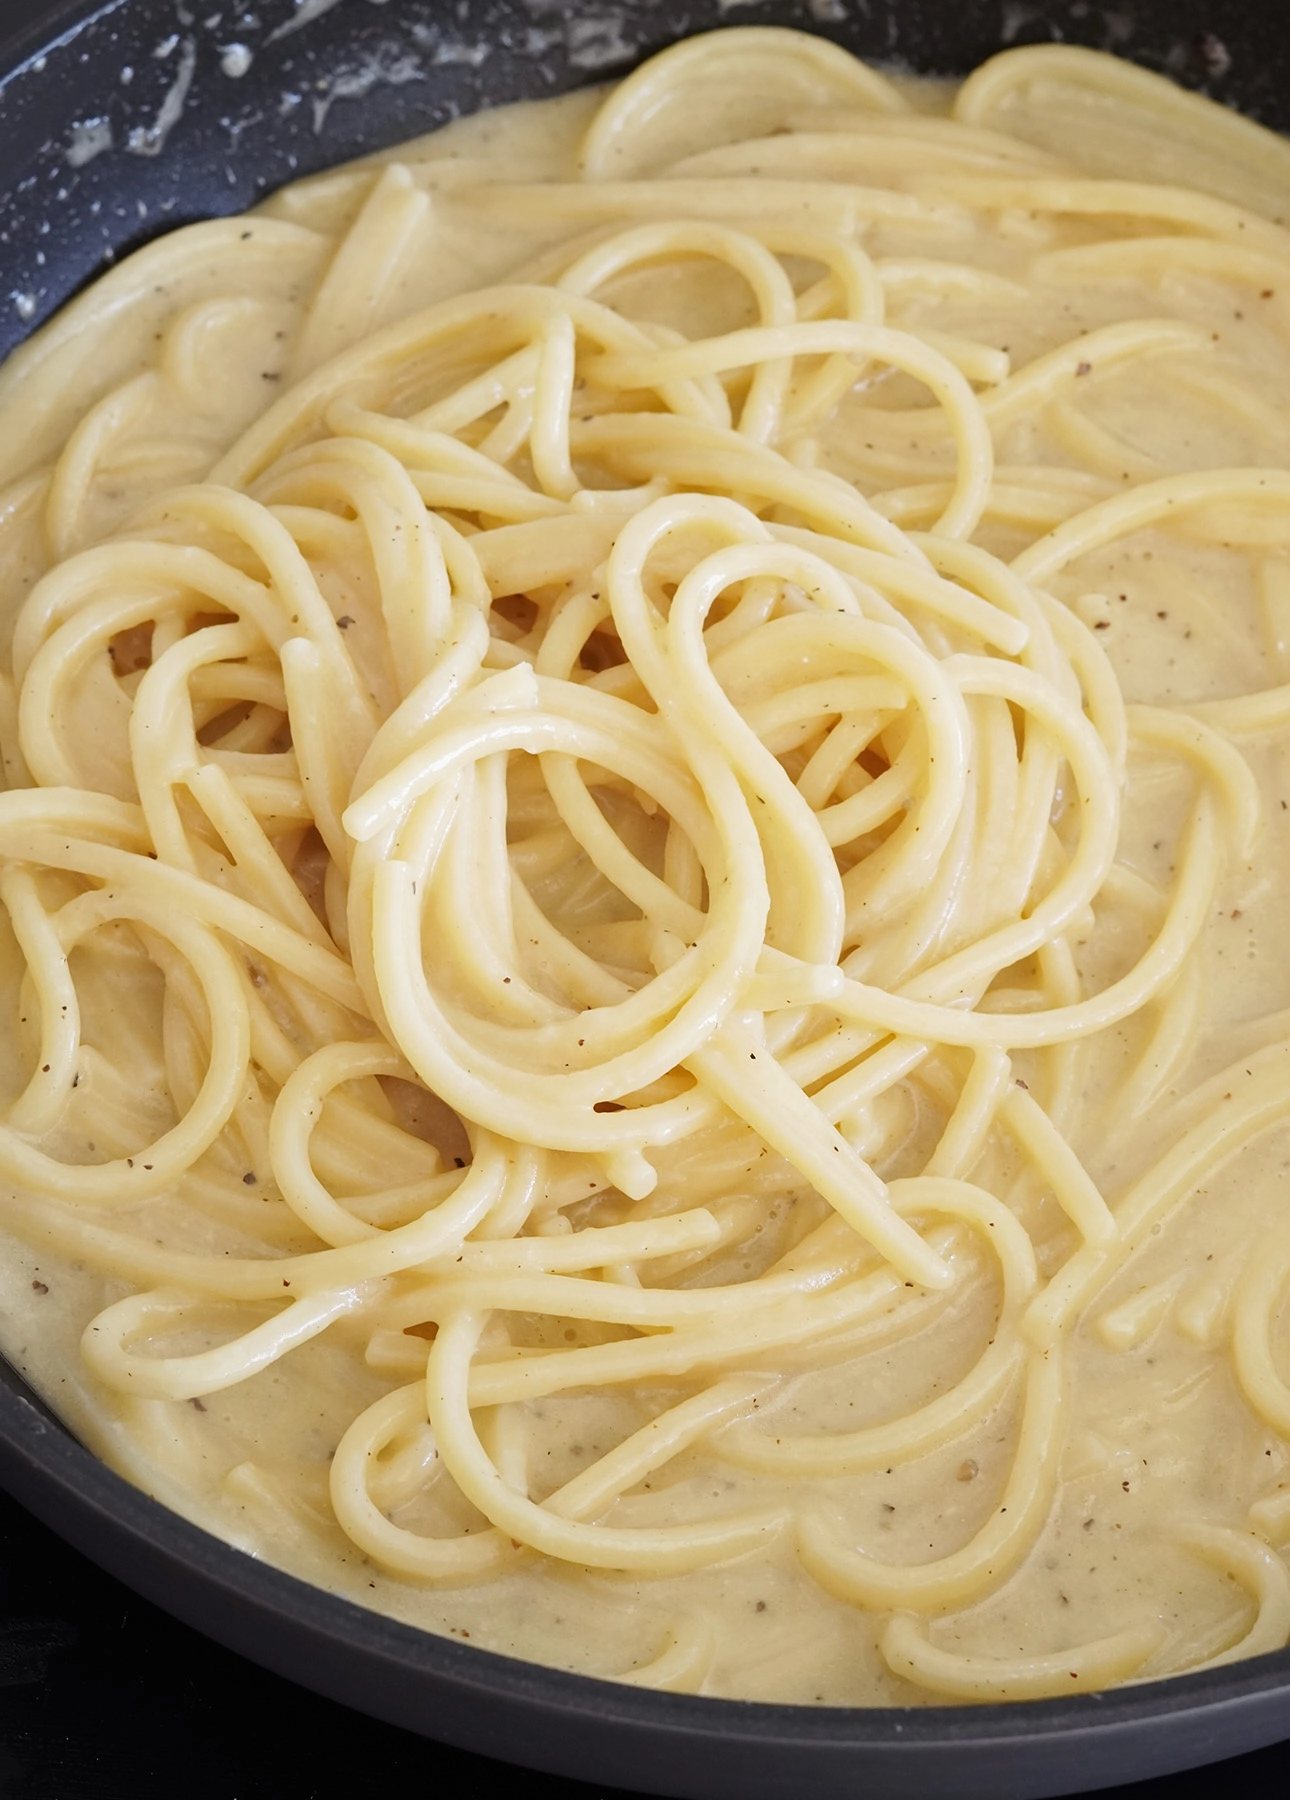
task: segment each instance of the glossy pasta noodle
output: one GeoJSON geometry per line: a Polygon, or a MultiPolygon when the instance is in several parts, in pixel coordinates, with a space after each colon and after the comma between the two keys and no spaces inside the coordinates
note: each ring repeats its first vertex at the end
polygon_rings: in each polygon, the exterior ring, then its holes
{"type": "Polygon", "coordinates": [[[819,39],[734,29],[671,49],[609,92],[497,114],[284,192],[254,216],[181,230],[110,273],[0,372],[0,562],[12,642],[0,713],[5,1347],[103,1456],[169,1503],[270,1560],[402,1617],[509,1652],[665,1688],[835,1704],[1033,1698],[1198,1667],[1284,1645],[1290,1630],[1290,1443],[1283,1168],[1290,1166],[1290,972],[1285,951],[1290,637],[1290,147],[1110,58],[1058,47],[1004,53],[954,92],[892,82],[819,39]]]}

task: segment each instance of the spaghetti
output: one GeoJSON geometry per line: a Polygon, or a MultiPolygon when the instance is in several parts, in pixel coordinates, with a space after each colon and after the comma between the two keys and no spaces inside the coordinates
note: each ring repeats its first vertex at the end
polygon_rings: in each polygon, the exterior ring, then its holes
{"type": "Polygon", "coordinates": [[[947,98],[892,83],[821,40],[757,28],[679,45],[606,93],[489,119],[288,190],[250,218],[187,228],[107,275],[0,373],[0,562],[13,638],[0,709],[5,1308],[7,1348],[105,1457],[173,1505],[282,1565],[442,1632],[652,1686],[832,1703],[1035,1697],[1198,1667],[1283,1644],[1290,1633],[1290,1391],[1281,1314],[1290,1256],[1276,1195],[1290,1138],[1290,989],[1277,916],[1290,701],[1287,148],[1255,127],[1109,59],[1063,48],[1006,52],[947,98]]]}

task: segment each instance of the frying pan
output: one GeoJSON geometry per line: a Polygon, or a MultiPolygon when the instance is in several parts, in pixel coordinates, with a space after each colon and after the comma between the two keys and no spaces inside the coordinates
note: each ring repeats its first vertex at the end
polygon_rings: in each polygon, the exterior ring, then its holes
{"type": "MultiPolygon", "coordinates": [[[[416,134],[477,108],[609,78],[677,37],[730,22],[788,24],[819,31],[865,56],[930,73],[959,75],[1005,44],[1059,39],[1117,51],[1279,128],[1290,129],[1290,17],[1280,0],[1216,6],[1202,0],[878,0],[602,0],[220,0],[0,0],[0,354],[6,353],[111,261],[168,228],[250,206],[280,183],[416,134]]],[[[84,1451],[10,1367],[0,1362],[0,1483],[64,1537],[148,1598],[258,1663],[379,1718],[483,1753],[585,1780],[697,1800],[841,1799],[1006,1800],[1095,1789],[1198,1765],[1290,1736],[1290,1650],[1192,1676],[1041,1703],[905,1710],[778,1706],[645,1691],[538,1667],[416,1631],[295,1580],[205,1534],[129,1485],[84,1451]]]]}

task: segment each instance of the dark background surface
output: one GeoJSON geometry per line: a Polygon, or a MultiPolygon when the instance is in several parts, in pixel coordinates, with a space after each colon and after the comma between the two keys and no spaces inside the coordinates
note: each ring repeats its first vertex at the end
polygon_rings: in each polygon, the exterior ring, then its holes
{"type": "MultiPolygon", "coordinates": [[[[268,1674],[174,1621],[86,1561],[0,1494],[0,1800],[304,1800],[381,1788],[455,1796],[499,1789],[513,1800],[618,1800],[617,1791],[498,1765],[380,1724],[268,1674]]],[[[1290,97],[1276,70],[1246,49],[1257,15],[1277,10],[1245,0],[1176,0],[1170,45],[1134,43],[1132,0],[1104,8],[1078,0],[1047,0],[1044,8],[999,0],[966,0],[957,17],[962,44],[938,40],[924,55],[939,69],[976,59],[1009,20],[1019,41],[1050,34],[1044,21],[1060,18],[1062,34],[1103,45],[1129,22],[1126,47],[1194,84],[1222,90],[1227,56],[1244,104],[1283,124],[1290,97]]],[[[104,240],[120,246],[177,216],[103,230],[91,198],[100,182],[111,183],[120,149],[88,165],[77,181],[56,174],[68,197],[52,232],[63,254],[27,264],[39,230],[29,189],[4,191],[6,170],[0,167],[0,277],[0,288],[38,294],[42,316],[96,265],[104,240]]],[[[230,210],[291,173],[281,121],[270,157],[251,153],[242,92],[229,91],[230,108],[203,152],[200,118],[186,116],[175,133],[175,156],[133,166],[162,192],[186,162],[185,198],[199,211],[230,210]]],[[[418,77],[399,82],[392,54],[375,89],[329,106],[325,133],[302,111],[298,166],[336,159],[435,123],[452,109],[439,90],[453,64],[436,71],[432,46],[418,77]]],[[[597,43],[613,48],[608,24],[600,37],[577,31],[611,8],[557,0],[483,0],[473,10],[497,12],[499,49],[476,82],[497,98],[525,80],[526,42],[514,33],[519,13],[543,21],[552,86],[614,73],[612,61],[596,68],[597,43]],[[570,68],[567,52],[580,46],[581,61],[570,68]]],[[[429,0],[344,0],[333,12],[274,51],[301,89],[344,73],[344,64],[325,61],[326,42],[362,13],[364,30],[390,39],[448,9],[429,0]]],[[[1108,1791],[1133,1800],[1196,1800],[1227,1791],[1251,1800],[1285,1795],[1290,1769],[1290,1743],[1184,1775],[1108,1791]]],[[[149,0],[149,11],[201,36],[207,19],[222,11],[231,26],[248,8],[223,0],[193,0],[190,26],[173,0],[149,0]]],[[[256,30],[209,31],[200,79],[214,81],[213,54],[225,37],[253,37],[261,47],[274,18],[290,16],[289,0],[263,0],[256,30]]],[[[687,8],[660,0],[653,23],[656,39],[715,21],[716,5],[699,0],[687,8]]],[[[97,84],[78,115],[115,113],[118,147],[131,123],[127,106],[144,100],[97,84]]],[[[50,11],[48,0],[0,0],[0,41],[50,11]]],[[[57,137],[41,145],[42,120],[15,118],[0,94],[0,121],[29,133],[53,173],[66,165],[57,137]]],[[[901,0],[903,22],[914,37],[923,29],[924,0],[901,0]]],[[[0,348],[24,330],[0,298],[0,348]]],[[[756,23],[755,3],[733,15],[738,23],[756,23]]]]}

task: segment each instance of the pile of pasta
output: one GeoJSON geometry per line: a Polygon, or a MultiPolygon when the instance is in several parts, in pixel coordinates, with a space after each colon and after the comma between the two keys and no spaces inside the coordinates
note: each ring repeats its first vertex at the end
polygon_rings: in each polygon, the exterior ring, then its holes
{"type": "Polygon", "coordinates": [[[490,135],[301,183],[254,216],[182,230],[105,277],[1,374],[0,574],[13,606],[0,821],[7,1054],[0,1217],[21,1258],[25,1361],[59,1269],[82,1307],[69,1416],[119,1467],[286,1566],[351,1562],[373,1601],[462,1633],[491,1593],[617,1596],[633,1654],[555,1647],[555,1660],[664,1687],[766,1693],[737,1663],[762,1578],[817,1597],[860,1678],[787,1698],[990,1699],[1065,1693],[1281,1646],[1290,1632],[1288,1389],[1277,1354],[1290,1233],[1264,1214],[1222,1277],[1133,1276],[1211,1181],[1290,1114],[1290,1035],[1276,988],[1226,1065],[1215,1062],[1213,921],[1238,917],[1269,839],[1267,762],[1289,722],[1290,460],[1283,410],[1290,239],[1274,214],[1290,151],[1253,126],[1112,60],[1059,48],[1005,53],[966,82],[943,117],[828,43],[790,33],[733,29],[677,47],[561,119],[578,161],[564,173],[490,135]],[[1131,1361],[1159,1330],[1186,1330],[1230,1388],[1264,1483],[1172,1517],[1154,1552],[1213,1595],[1201,1635],[1126,1586],[1097,1599],[1098,1630],[1016,1602],[1098,1480],[1131,1498],[1124,1451],[1080,1421],[1082,1343],[1131,1361]],[[1213,626],[1171,691],[1114,665],[1121,625],[1177,548],[1237,568],[1237,601],[1210,602],[1172,566],[1160,579],[1213,626]],[[1266,651],[1213,694],[1228,607],[1262,618],[1266,651]],[[1240,449],[1215,459],[1151,410],[1164,395],[1240,449]],[[929,1471],[908,1540],[887,1536],[894,1481],[929,1471]],[[1246,308],[1262,338],[1228,347],[1210,318],[1246,308]],[[468,229],[487,240],[488,283],[452,263],[468,229]],[[1135,122],[1133,179],[1086,158],[1125,156],[1109,120],[1135,122]],[[318,1402],[324,1425],[295,1439],[279,1421],[318,1402]]]}

